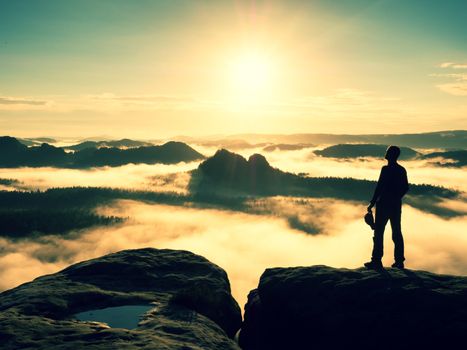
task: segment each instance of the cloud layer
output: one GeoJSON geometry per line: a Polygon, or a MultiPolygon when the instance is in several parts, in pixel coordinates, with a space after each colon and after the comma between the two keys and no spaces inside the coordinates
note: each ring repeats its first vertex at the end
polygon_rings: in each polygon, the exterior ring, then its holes
{"type": "Polygon", "coordinates": [[[14,98],[10,97],[0,96],[0,105],[20,105],[41,106],[45,106],[47,103],[47,101],[36,100],[19,98],[14,98]]]}
{"type": "MultiPolygon", "coordinates": [[[[253,215],[213,209],[203,209],[176,207],[164,205],[151,205],[129,201],[121,201],[112,206],[99,209],[103,214],[112,215],[122,214],[130,216],[130,221],[117,227],[87,230],[73,238],[45,237],[40,240],[15,242],[2,239],[2,253],[0,257],[0,288],[4,290],[43,274],[56,271],[72,263],[123,249],[146,247],[186,249],[202,255],[226,269],[230,278],[234,295],[241,304],[245,302],[248,291],[255,287],[262,272],[267,267],[324,264],[339,267],[358,267],[369,258],[371,250],[371,232],[360,217],[365,208],[337,201],[319,207],[318,203],[308,206],[307,220],[326,232],[321,235],[309,235],[292,228],[287,220],[268,215],[253,215]]],[[[403,213],[403,229],[406,241],[407,263],[410,268],[431,270],[440,273],[467,274],[467,236],[463,235],[467,222],[467,218],[444,220],[406,206],[403,213]]],[[[392,261],[392,244],[388,227],[385,243],[386,249],[384,264],[389,265],[392,261]]],[[[301,215],[305,214],[303,203],[279,203],[291,212],[295,209],[301,215]]],[[[273,202],[268,205],[279,205],[273,202]]]]}
{"type": "MultiPolygon", "coordinates": [[[[432,76],[438,77],[442,77],[450,79],[456,82],[445,83],[436,85],[441,91],[457,96],[467,96],[467,73],[452,73],[448,74],[432,74],[432,76]]],[[[467,70],[467,63],[444,62],[439,65],[440,68],[448,69],[463,70],[467,70]]]]}
{"type": "Polygon", "coordinates": [[[467,63],[463,63],[449,62],[444,62],[440,64],[439,67],[444,68],[462,69],[467,69],[467,63]]]}

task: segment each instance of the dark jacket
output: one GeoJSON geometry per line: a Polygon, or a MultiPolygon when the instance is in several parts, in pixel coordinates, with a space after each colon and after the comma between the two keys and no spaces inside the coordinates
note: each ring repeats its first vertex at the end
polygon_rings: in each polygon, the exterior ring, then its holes
{"type": "Polygon", "coordinates": [[[380,205],[400,205],[402,197],[406,194],[409,188],[408,184],[407,173],[404,167],[403,167],[397,163],[390,163],[390,164],[382,167],[379,179],[371,202],[380,205]]]}

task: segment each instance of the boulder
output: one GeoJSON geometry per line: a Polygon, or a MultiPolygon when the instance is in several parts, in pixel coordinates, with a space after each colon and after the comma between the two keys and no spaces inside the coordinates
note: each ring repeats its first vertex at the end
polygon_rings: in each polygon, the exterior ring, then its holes
{"type": "Polygon", "coordinates": [[[225,271],[202,257],[187,251],[145,248],[147,249],[127,250],[75,264],[57,273],[41,277],[0,294],[0,340],[3,349],[31,348],[36,349],[78,349],[89,346],[96,349],[239,349],[232,339],[241,325],[240,309],[230,293],[230,285],[225,271]],[[135,329],[113,328],[102,322],[78,321],[74,315],[85,311],[118,306],[154,304],[154,308],[146,313],[135,329]]]}
{"type": "Polygon", "coordinates": [[[467,277],[441,275],[420,271],[391,269],[378,272],[361,269],[338,269],[325,266],[312,266],[310,267],[282,268],[267,269],[261,276],[258,288],[250,292],[245,309],[244,321],[239,338],[240,345],[244,350],[279,349],[391,349],[400,348],[407,349],[455,348],[460,344],[464,343],[467,330],[467,277]]]}

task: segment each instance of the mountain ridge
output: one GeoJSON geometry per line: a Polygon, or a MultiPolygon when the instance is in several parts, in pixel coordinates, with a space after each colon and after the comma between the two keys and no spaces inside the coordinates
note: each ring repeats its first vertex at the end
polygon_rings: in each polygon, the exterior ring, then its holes
{"type": "Polygon", "coordinates": [[[132,163],[157,164],[155,163],[169,164],[199,160],[205,157],[201,154],[188,145],[182,142],[170,141],[162,145],[154,146],[140,146],[133,148],[123,149],[115,147],[87,148],[82,149],[75,152],[67,153],[64,148],[43,143],[39,146],[28,147],[15,138],[8,136],[4,136],[0,138],[0,167],[5,167],[9,168],[29,166],[30,167],[40,167],[45,166],[69,168],[86,168],[104,166],[119,166],[132,163]]]}

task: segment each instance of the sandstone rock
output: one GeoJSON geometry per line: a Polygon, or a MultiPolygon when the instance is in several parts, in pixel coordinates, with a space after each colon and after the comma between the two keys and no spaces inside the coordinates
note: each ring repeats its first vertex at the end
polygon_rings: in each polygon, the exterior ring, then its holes
{"type": "Polygon", "coordinates": [[[34,349],[77,349],[88,347],[95,349],[239,349],[232,339],[241,324],[240,309],[230,293],[230,285],[225,271],[202,257],[186,251],[147,249],[127,250],[73,265],[57,273],[40,277],[30,282],[0,294],[0,341],[3,349],[29,348],[34,349]],[[147,313],[136,329],[111,328],[103,323],[78,321],[72,316],[79,312],[116,306],[149,304],[154,303],[156,307],[147,313]]]}
{"type": "Polygon", "coordinates": [[[240,335],[240,345],[244,350],[279,349],[382,349],[412,349],[453,348],[465,342],[465,337],[467,330],[467,277],[440,275],[427,272],[391,269],[380,272],[364,270],[337,269],[324,266],[284,268],[267,269],[261,277],[258,289],[251,291],[245,309],[245,318],[240,335]]]}

